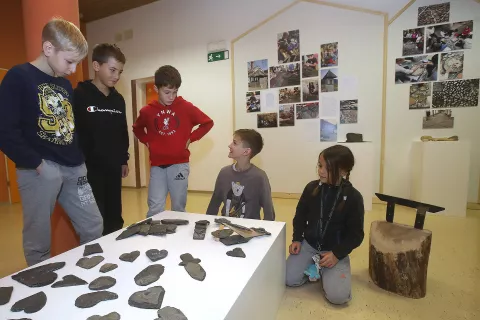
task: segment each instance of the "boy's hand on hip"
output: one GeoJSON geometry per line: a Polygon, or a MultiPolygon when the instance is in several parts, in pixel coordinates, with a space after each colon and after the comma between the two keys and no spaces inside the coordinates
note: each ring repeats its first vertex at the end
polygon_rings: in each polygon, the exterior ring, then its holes
{"type": "Polygon", "coordinates": [[[289,250],[290,254],[295,255],[299,254],[301,247],[301,242],[294,242],[289,246],[289,250]]]}
{"type": "Polygon", "coordinates": [[[129,173],[129,169],[128,165],[122,165],[122,178],[126,178],[127,177],[129,173]]]}
{"type": "Polygon", "coordinates": [[[189,138],[186,144],[186,148],[187,150],[191,142],[189,138]]]}
{"type": "Polygon", "coordinates": [[[43,159],[41,163],[36,169],[36,171],[39,175],[42,169],[43,163],[43,159]]]}
{"type": "Polygon", "coordinates": [[[320,257],[322,257],[320,261],[319,262],[320,266],[330,268],[334,267],[338,262],[339,261],[335,255],[334,256],[333,252],[330,251],[325,253],[320,257]]]}

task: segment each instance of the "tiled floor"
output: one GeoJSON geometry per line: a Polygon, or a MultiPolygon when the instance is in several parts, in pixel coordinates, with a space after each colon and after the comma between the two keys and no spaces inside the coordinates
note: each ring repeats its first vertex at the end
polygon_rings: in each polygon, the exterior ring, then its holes
{"type": "MultiPolygon", "coordinates": [[[[366,237],[362,245],[351,254],[353,300],[345,307],[331,306],[322,296],[321,284],[310,284],[294,289],[287,289],[277,317],[278,320],[303,319],[326,319],[330,320],[345,319],[355,320],[359,319],[436,320],[480,319],[480,211],[469,211],[466,218],[445,217],[429,215],[426,220],[425,228],[433,231],[432,245],[428,273],[427,294],[425,298],[416,300],[400,297],[381,290],[373,284],[368,275],[368,238],[371,221],[384,220],[385,205],[374,204],[372,212],[367,212],[365,221],[366,237]]],[[[0,278],[26,267],[23,257],[21,238],[22,222],[20,205],[0,205],[0,278]]],[[[146,210],[146,190],[125,189],[123,193],[124,197],[124,218],[127,225],[144,218],[146,210]]],[[[297,201],[289,199],[273,199],[278,220],[287,222],[287,243],[291,238],[292,228],[291,224],[297,201]]],[[[210,198],[210,194],[192,193],[188,197],[187,212],[205,212],[210,198]]],[[[394,221],[411,225],[415,216],[413,211],[398,207],[394,221]]]]}

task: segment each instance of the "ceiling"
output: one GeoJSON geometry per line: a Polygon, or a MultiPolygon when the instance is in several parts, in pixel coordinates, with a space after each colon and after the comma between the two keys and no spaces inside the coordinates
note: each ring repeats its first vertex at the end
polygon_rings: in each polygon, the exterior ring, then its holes
{"type": "Polygon", "coordinates": [[[85,23],[100,19],[119,13],[142,6],[151,3],[155,2],[160,0],[78,0],[79,4],[80,20],[85,23]]]}

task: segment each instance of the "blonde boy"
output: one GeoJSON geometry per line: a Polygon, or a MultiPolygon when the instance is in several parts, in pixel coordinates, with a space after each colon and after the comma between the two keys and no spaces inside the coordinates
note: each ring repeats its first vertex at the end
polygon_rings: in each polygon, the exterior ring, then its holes
{"type": "Polygon", "coordinates": [[[8,71],[0,87],[0,149],[16,163],[19,188],[22,200],[23,214],[23,241],[24,253],[28,266],[33,265],[49,258],[51,241],[50,218],[57,199],[70,218],[82,244],[101,237],[103,228],[103,222],[86,176],[86,169],[83,156],[77,142],[77,136],[72,108],[73,87],[64,77],[74,73],[77,65],[88,53],[88,44],[79,29],[73,23],[60,19],[53,19],[46,24],[42,32],[42,51],[38,58],[31,62],[15,66],[8,71]]]}

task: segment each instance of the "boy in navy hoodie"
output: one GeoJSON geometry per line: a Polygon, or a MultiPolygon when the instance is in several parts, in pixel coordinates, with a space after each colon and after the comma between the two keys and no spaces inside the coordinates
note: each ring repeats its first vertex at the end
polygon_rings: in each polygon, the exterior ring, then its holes
{"type": "Polygon", "coordinates": [[[190,152],[188,148],[191,143],[199,140],[210,131],[214,124],[212,120],[198,108],[191,103],[176,95],[182,83],[181,77],[177,69],[167,65],[159,68],[155,73],[155,89],[158,93],[158,101],[154,101],[140,110],[140,114],[133,126],[133,131],[137,138],[149,148],[151,168],[148,201],[149,210],[146,217],[148,217],[164,211],[167,194],[170,193],[173,211],[185,211],[188,185],[188,178],[190,170],[189,161],[190,152]],[[198,128],[192,131],[198,124],[198,128]]]}
{"type": "Polygon", "coordinates": [[[73,23],[60,19],[53,19],[44,26],[42,33],[42,51],[38,58],[31,62],[15,66],[8,71],[0,87],[0,149],[15,163],[23,213],[23,248],[27,264],[30,266],[50,258],[51,232],[50,218],[57,200],[69,216],[82,244],[100,237],[103,229],[102,219],[89,184],[83,155],[79,147],[72,106],[73,89],[71,83],[64,77],[74,73],[77,65],[88,53],[88,44],[80,31],[73,23]]]}
{"type": "Polygon", "coordinates": [[[122,181],[129,173],[128,163],[129,157],[129,142],[125,102],[124,98],[114,87],[119,80],[126,60],[124,55],[117,46],[105,43],[94,47],[92,57],[92,63],[95,74],[94,79],[79,83],[74,92],[74,112],[76,119],[76,124],[79,135],[79,142],[86,159],[87,173],[95,198],[104,221],[103,236],[123,228],[121,192],[122,181]]]}

